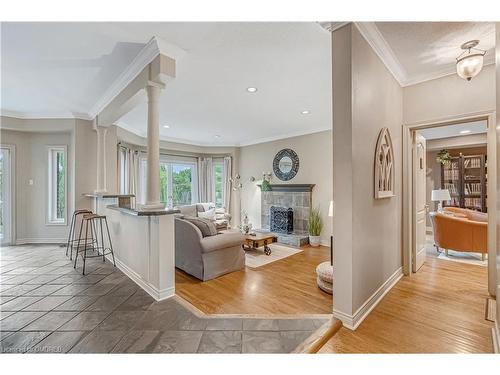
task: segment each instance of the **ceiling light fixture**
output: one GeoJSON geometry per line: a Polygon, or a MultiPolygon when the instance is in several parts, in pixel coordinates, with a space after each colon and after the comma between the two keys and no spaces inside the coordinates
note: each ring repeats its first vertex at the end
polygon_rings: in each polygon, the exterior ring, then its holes
{"type": "Polygon", "coordinates": [[[255,87],[248,87],[246,90],[248,91],[246,92],[253,93],[257,92],[257,88],[255,87]]]}
{"type": "Polygon", "coordinates": [[[479,40],[471,40],[461,45],[461,49],[464,50],[461,55],[456,58],[456,64],[457,74],[462,78],[469,81],[473,78],[479,74],[482,69],[484,61],[484,56],[486,53],[486,51],[475,48],[479,43],[479,40]]]}
{"type": "Polygon", "coordinates": [[[171,128],[170,127],[169,125],[164,125],[163,127],[167,129],[171,128]]]}
{"type": "Polygon", "coordinates": [[[308,110],[305,110],[301,111],[301,114],[305,115],[306,114],[310,114],[310,111],[308,110]]]}
{"type": "Polygon", "coordinates": [[[463,130],[458,133],[462,134],[466,134],[471,133],[471,130],[463,130]]]}
{"type": "Polygon", "coordinates": [[[222,136],[219,135],[215,135],[214,138],[218,139],[222,136]]]}

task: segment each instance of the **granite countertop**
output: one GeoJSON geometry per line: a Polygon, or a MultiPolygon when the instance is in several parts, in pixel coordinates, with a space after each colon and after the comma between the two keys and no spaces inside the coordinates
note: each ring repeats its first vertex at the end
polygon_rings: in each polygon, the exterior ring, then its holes
{"type": "Polygon", "coordinates": [[[86,197],[97,198],[110,198],[129,197],[135,197],[135,195],[133,194],[120,194],[114,193],[116,194],[110,193],[83,193],[85,194],[81,194],[86,197]]]}
{"type": "Polygon", "coordinates": [[[170,209],[164,208],[166,209],[150,210],[146,210],[138,208],[131,208],[119,207],[119,206],[115,204],[116,205],[107,205],[106,208],[123,212],[131,215],[140,216],[154,216],[169,215],[179,213],[181,212],[178,210],[170,209]]]}

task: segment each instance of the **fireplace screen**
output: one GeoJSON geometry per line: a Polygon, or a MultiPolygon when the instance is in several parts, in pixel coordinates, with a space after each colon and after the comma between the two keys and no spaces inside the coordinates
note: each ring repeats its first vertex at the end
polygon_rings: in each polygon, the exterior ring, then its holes
{"type": "Polygon", "coordinates": [[[293,208],[287,208],[281,207],[271,206],[270,211],[270,231],[272,232],[285,233],[289,234],[293,233],[293,208]]]}

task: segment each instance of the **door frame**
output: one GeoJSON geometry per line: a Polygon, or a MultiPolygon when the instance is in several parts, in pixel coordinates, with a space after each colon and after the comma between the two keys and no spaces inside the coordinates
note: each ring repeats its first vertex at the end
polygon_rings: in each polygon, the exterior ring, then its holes
{"type": "Polygon", "coordinates": [[[10,218],[10,241],[5,243],[0,244],[3,246],[8,245],[14,245],[16,242],[16,172],[16,148],[14,144],[0,144],[0,148],[4,148],[9,150],[10,156],[10,172],[9,170],[10,176],[10,187],[10,210],[9,214],[10,218]]]}
{"type": "MultiPolygon", "coordinates": [[[[418,130],[476,121],[487,120],[487,136],[488,176],[487,205],[490,210],[495,210],[497,200],[496,151],[496,126],[495,111],[484,111],[454,116],[447,117],[407,124],[403,124],[402,130],[403,154],[402,208],[402,215],[403,223],[402,227],[403,271],[406,276],[411,276],[412,270],[413,228],[414,213],[413,196],[414,187],[413,170],[413,154],[414,138],[413,134],[418,130]]],[[[495,276],[496,240],[496,215],[488,215],[488,289],[490,294],[494,296],[496,283],[495,276]]]]}

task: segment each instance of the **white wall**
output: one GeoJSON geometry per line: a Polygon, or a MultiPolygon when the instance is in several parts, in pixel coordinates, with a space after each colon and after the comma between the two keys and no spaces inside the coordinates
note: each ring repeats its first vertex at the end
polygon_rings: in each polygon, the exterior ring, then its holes
{"type": "Polygon", "coordinates": [[[15,145],[15,189],[16,195],[15,208],[15,239],[19,242],[64,242],[67,236],[68,225],[53,225],[47,224],[48,210],[48,154],[47,145],[67,146],[67,215],[71,215],[73,207],[73,153],[70,132],[44,133],[6,130],[2,129],[1,134],[1,143],[15,145]],[[33,186],[28,183],[29,179],[33,180],[33,186]]]}
{"type": "Polygon", "coordinates": [[[402,169],[401,128],[403,120],[402,109],[402,89],[353,24],[350,24],[334,32],[332,44],[333,54],[333,141],[334,199],[336,206],[334,222],[334,256],[336,264],[335,272],[334,309],[337,316],[352,317],[362,314],[361,308],[383,284],[399,273],[402,263],[401,238],[401,191],[402,169]],[[383,127],[388,127],[393,141],[395,162],[395,197],[378,200],[374,200],[374,157],[378,134],[383,127]]]}
{"type": "MultiPolygon", "coordinates": [[[[496,332],[497,345],[500,345],[500,298],[497,296],[500,296],[500,247],[497,246],[496,250],[497,254],[496,259],[496,277],[494,281],[496,288],[496,322],[495,326],[496,332]]],[[[500,113],[500,22],[496,22],[496,27],[496,110],[497,114],[500,113]]],[[[497,115],[496,132],[497,135],[496,140],[496,146],[497,150],[500,149],[500,115],[497,115]]],[[[500,177],[500,153],[497,154],[497,196],[500,196],[500,182],[498,181],[498,177],[500,177]]],[[[499,244],[500,242],[500,221],[496,228],[496,237],[499,244]]],[[[496,213],[497,218],[500,214],[500,207],[497,206],[496,213]]]]}
{"type": "Polygon", "coordinates": [[[261,228],[261,193],[257,183],[262,177],[262,172],[273,172],[272,164],[275,154],[285,148],[293,149],[298,155],[300,164],[297,175],[291,181],[281,181],[273,174],[272,184],[315,184],[312,196],[313,206],[320,206],[322,216],[324,224],[324,228],[321,234],[321,240],[323,244],[329,246],[329,239],[332,232],[331,221],[328,215],[329,203],[332,199],[332,165],[331,161],[332,149],[332,131],[322,132],[242,147],[240,149],[239,173],[244,186],[240,194],[241,198],[241,209],[247,211],[251,222],[255,228],[261,228]],[[257,181],[253,183],[248,182],[251,176],[255,177],[257,181]]]}

